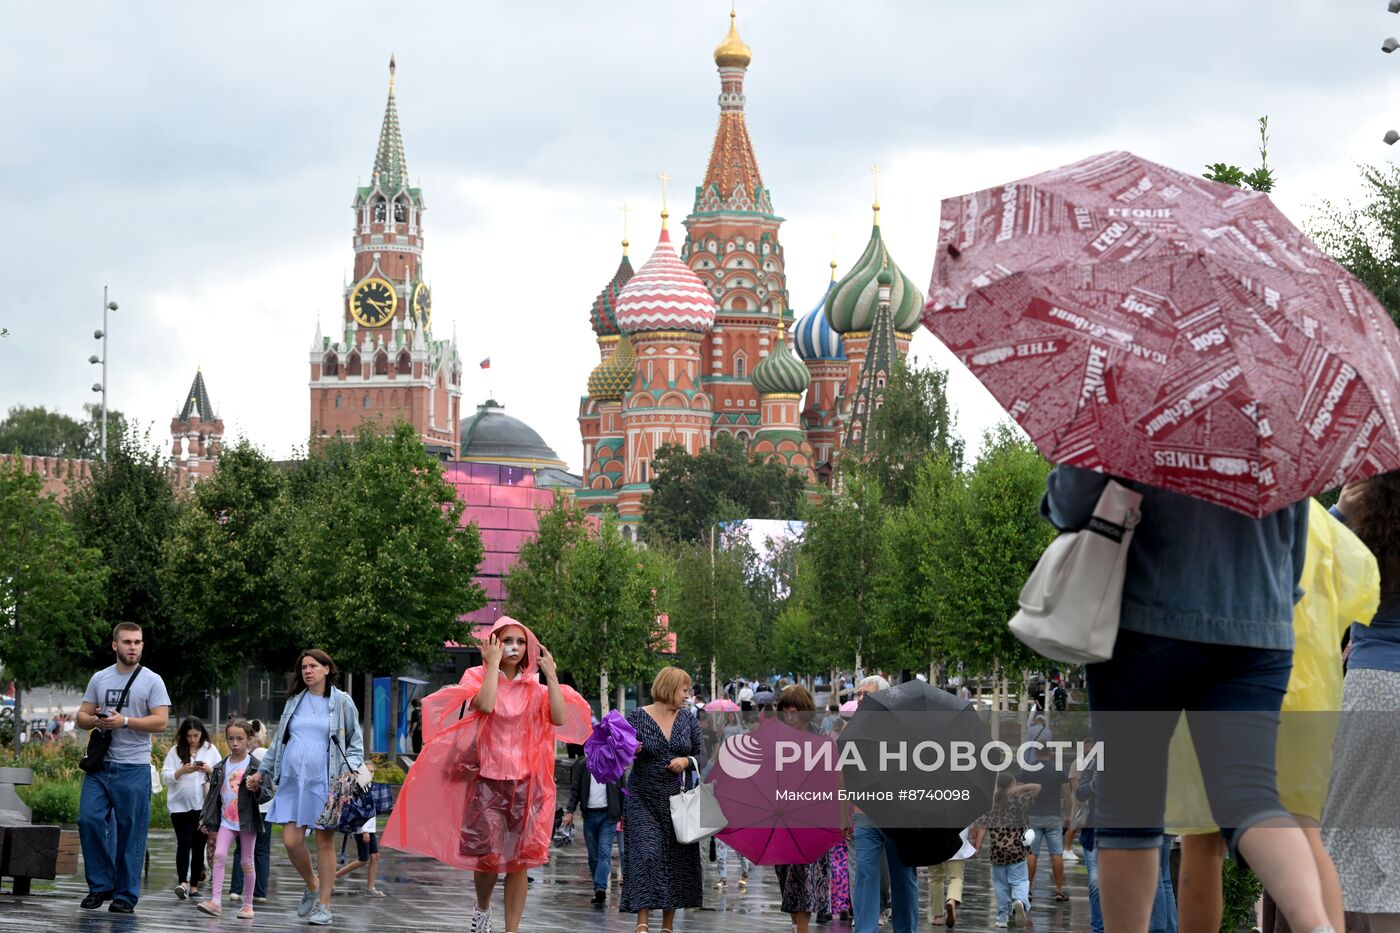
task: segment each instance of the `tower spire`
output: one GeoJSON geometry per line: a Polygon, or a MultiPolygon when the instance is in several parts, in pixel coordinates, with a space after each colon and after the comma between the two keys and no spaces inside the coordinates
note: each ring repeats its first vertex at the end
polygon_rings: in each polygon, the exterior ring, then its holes
{"type": "Polygon", "coordinates": [[[662,194],[662,208],[661,212],[662,230],[666,229],[669,216],[668,205],[668,184],[672,179],[666,172],[662,172],[657,177],[661,184],[662,194]]]}
{"type": "Polygon", "coordinates": [[[628,235],[628,216],[630,212],[629,204],[625,203],[618,209],[622,212],[624,229],[621,244],[623,248],[623,255],[625,259],[628,255],[629,242],[628,235]]]}
{"type": "Polygon", "coordinates": [[[408,185],[408,175],[405,152],[396,105],[395,88],[396,62],[392,53],[389,68],[390,76],[388,98],[372,174],[372,183],[387,191],[395,191],[408,185]]]}
{"type": "Polygon", "coordinates": [[[874,218],[873,222],[875,226],[879,226],[879,213],[880,209],[879,196],[879,186],[880,168],[878,164],[874,164],[871,169],[874,178],[873,185],[873,201],[872,206],[874,218]]]}

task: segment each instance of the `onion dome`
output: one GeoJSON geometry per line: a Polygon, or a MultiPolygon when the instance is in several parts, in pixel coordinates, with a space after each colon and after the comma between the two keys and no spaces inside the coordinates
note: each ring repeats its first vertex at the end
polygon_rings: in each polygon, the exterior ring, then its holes
{"type": "Polygon", "coordinates": [[[627,336],[622,336],[614,352],[596,366],[590,375],[588,381],[588,390],[590,398],[598,403],[619,402],[630,388],[634,380],[636,368],[635,359],[630,340],[627,336]]]}
{"type": "MultiPolygon", "coordinates": [[[[830,360],[845,360],[844,346],[841,336],[831,329],[824,312],[825,296],[814,309],[797,321],[793,331],[793,342],[796,353],[803,361],[830,360]]],[[[834,279],[829,286],[827,295],[836,287],[834,279]]]]}
{"type": "Polygon", "coordinates": [[[591,310],[591,327],[598,337],[615,336],[619,333],[615,315],[617,302],[623,288],[634,275],[634,271],[627,253],[627,241],[623,240],[623,257],[613,276],[594,301],[591,310]]]}
{"type": "Polygon", "coordinates": [[[731,9],[731,23],[729,31],[724,40],[715,48],[714,55],[715,64],[719,67],[735,67],[746,68],[752,60],[752,53],[750,48],[739,36],[735,23],[736,13],[731,9]]]}
{"type": "Polygon", "coordinates": [[[715,301],[702,281],[677,255],[671,244],[668,230],[663,226],[658,243],[652,255],[630,279],[620,293],[615,312],[618,329],[625,334],[675,330],[708,333],[713,325],[717,309],[715,301]]]}
{"type": "Polygon", "coordinates": [[[893,262],[883,241],[877,215],[868,244],[853,268],[829,290],[824,305],[825,315],[830,326],[839,334],[870,331],[879,301],[877,277],[886,261],[892,276],[890,305],[895,331],[912,334],[921,319],[923,297],[917,285],[893,262]]]}
{"type": "Polygon", "coordinates": [[[777,340],[773,350],[754,367],[751,376],[752,385],[760,395],[784,394],[799,395],[808,387],[810,377],[807,369],[789,349],[781,323],[777,340]]]}

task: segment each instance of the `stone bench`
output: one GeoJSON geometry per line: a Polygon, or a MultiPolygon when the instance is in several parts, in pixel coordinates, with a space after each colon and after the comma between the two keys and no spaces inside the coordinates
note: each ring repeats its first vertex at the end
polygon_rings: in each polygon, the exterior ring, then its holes
{"type": "Polygon", "coordinates": [[[13,895],[26,895],[30,893],[32,879],[52,880],[60,874],[71,874],[77,871],[79,845],[76,832],[63,830],[57,826],[36,826],[31,823],[32,811],[17,795],[16,787],[33,783],[33,771],[28,768],[0,768],[0,878],[13,877],[13,895]]]}

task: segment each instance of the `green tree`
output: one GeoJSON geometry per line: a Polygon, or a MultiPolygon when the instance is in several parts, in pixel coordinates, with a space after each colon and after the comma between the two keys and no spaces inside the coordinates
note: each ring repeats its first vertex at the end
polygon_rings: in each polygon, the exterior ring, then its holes
{"type": "Polygon", "coordinates": [[[1383,166],[1365,165],[1360,167],[1364,193],[1361,202],[1340,207],[1324,201],[1320,215],[1313,220],[1313,236],[1324,250],[1365,285],[1400,326],[1400,166],[1388,164],[1383,166]]]}
{"type": "MultiPolygon", "coordinates": [[[[291,514],[281,565],[292,605],[297,606],[309,640],[322,645],[350,670],[394,672],[405,666],[437,657],[445,641],[467,638],[471,626],[460,617],[485,604],[484,593],[472,580],[483,555],[477,527],[461,523],[463,505],[409,424],[400,422],[389,436],[364,430],[347,452],[341,439],[328,442],[313,458],[325,457],[331,464],[311,467],[322,479],[302,490],[308,498],[291,514]]],[[[397,708],[397,678],[390,678],[390,709],[397,708]]],[[[395,755],[397,729],[389,728],[389,754],[395,755]]]]}
{"type": "MultiPolygon", "coordinates": [[[[99,551],[82,547],[54,499],[43,496],[40,476],[26,472],[18,462],[0,460],[0,662],[15,682],[15,710],[22,710],[24,686],[51,683],[82,684],[90,674],[90,645],[101,638],[107,627],[101,615],[105,571],[99,551]]],[[[23,729],[14,729],[17,755],[23,729]]]]}
{"type": "MultiPolygon", "coordinates": [[[[26,455],[86,459],[96,459],[100,454],[101,406],[88,404],[85,408],[88,420],[80,421],[60,412],[43,407],[13,406],[0,424],[0,453],[18,453],[26,455]]],[[[127,421],[120,411],[108,410],[109,440],[113,442],[127,435],[127,421]]]]}
{"type": "Polygon", "coordinates": [[[802,603],[821,636],[822,655],[844,666],[845,660],[853,660],[855,668],[863,668],[868,660],[877,665],[891,660],[898,654],[888,642],[872,643],[871,634],[877,629],[871,609],[875,582],[889,558],[885,535],[887,512],[878,482],[871,473],[857,469],[846,472],[843,495],[828,495],[811,512],[804,531],[803,560],[797,575],[802,603]]]}
{"type": "Polygon", "coordinates": [[[826,667],[826,661],[811,614],[805,607],[795,602],[787,605],[780,611],[773,625],[771,657],[772,667],[780,672],[787,672],[799,677],[815,675],[826,667]]]}
{"type": "Polygon", "coordinates": [[[599,671],[599,715],[609,708],[609,683],[626,683],[640,679],[653,669],[664,633],[659,620],[670,603],[670,583],[673,571],[665,554],[656,550],[643,550],[624,540],[614,518],[605,515],[596,525],[569,503],[557,501],[552,509],[541,513],[537,538],[524,547],[507,580],[507,613],[529,625],[563,668],[576,673],[599,671]]]}
{"type": "Polygon", "coordinates": [[[1268,116],[1262,116],[1258,121],[1260,140],[1259,148],[1260,164],[1256,169],[1247,172],[1238,166],[1223,162],[1207,165],[1202,177],[1236,187],[1244,187],[1259,192],[1270,193],[1274,188],[1278,180],[1267,164],[1268,126],[1268,116]]]}
{"type": "Polygon", "coordinates": [[[247,697],[249,666],[279,669],[303,645],[304,637],[290,603],[278,561],[291,511],[285,499],[287,476],[246,440],[221,452],[215,474],[196,485],[191,506],[182,511],[164,548],[161,580],[178,623],[204,632],[201,659],[213,687],[227,688],[238,681],[242,696],[247,697]]]}
{"type": "Polygon", "coordinates": [[[717,522],[742,518],[793,519],[800,513],[803,479],[780,464],[749,457],[741,443],[727,434],[719,434],[713,444],[694,456],[674,444],[659,449],[652,463],[651,495],[646,500],[642,529],[646,541],[696,542],[707,539],[711,528],[717,522]]]}
{"type": "Polygon", "coordinates": [[[669,615],[670,629],[676,633],[678,654],[701,670],[701,679],[707,682],[713,697],[723,675],[748,670],[754,659],[754,636],[759,620],[758,610],[748,590],[748,563],[745,549],[725,547],[722,541],[707,543],[677,545],[671,556],[674,562],[674,597],[669,615]]]}
{"type": "MultiPolygon", "coordinates": [[[[172,535],[182,509],[161,456],[132,431],[124,435],[110,438],[108,461],[95,463],[89,481],[71,487],[65,507],[82,546],[98,549],[107,568],[103,616],[111,622],[132,621],[142,625],[145,645],[142,663],[161,675],[175,704],[190,704],[212,685],[214,677],[201,659],[206,634],[194,619],[177,624],[160,578],[164,544],[172,535]]],[[[104,636],[91,645],[93,665],[100,668],[111,662],[110,640],[104,636]]]]}
{"type": "Polygon", "coordinates": [[[947,397],[947,371],[934,367],[918,368],[901,360],[897,364],[874,419],[871,448],[862,466],[874,473],[887,504],[904,505],[910,500],[909,487],[920,464],[931,458],[946,457],[956,470],[961,467],[965,445],[956,430],[956,420],[947,397]]]}

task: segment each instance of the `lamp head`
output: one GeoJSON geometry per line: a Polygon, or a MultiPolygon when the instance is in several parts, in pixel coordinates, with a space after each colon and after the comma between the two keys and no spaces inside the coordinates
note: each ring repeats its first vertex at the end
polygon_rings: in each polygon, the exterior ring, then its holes
{"type": "Polygon", "coordinates": [[[100,358],[95,355],[91,355],[88,360],[90,364],[97,364],[101,362],[100,358]]]}
{"type": "Polygon", "coordinates": [[[114,301],[109,301],[107,305],[108,310],[114,311],[118,310],[118,304],[114,301]]]}
{"type": "Polygon", "coordinates": [[[104,331],[100,329],[96,329],[93,335],[95,339],[102,339],[105,335],[104,331]]]}
{"type": "Polygon", "coordinates": [[[1400,13],[1400,0],[1390,0],[1388,7],[1388,11],[1393,14],[1400,13]]]}
{"type": "Polygon", "coordinates": [[[99,393],[103,391],[103,387],[101,383],[94,383],[90,389],[95,393],[99,393]]]}
{"type": "Polygon", "coordinates": [[[1400,141],[1400,133],[1392,129],[1392,130],[1387,131],[1383,138],[1384,142],[1389,145],[1393,145],[1398,141],[1400,141]]]}
{"type": "Polygon", "coordinates": [[[1381,48],[1383,52],[1390,53],[1394,52],[1398,48],[1400,48],[1400,40],[1398,40],[1394,37],[1389,37],[1384,40],[1381,48]]]}

